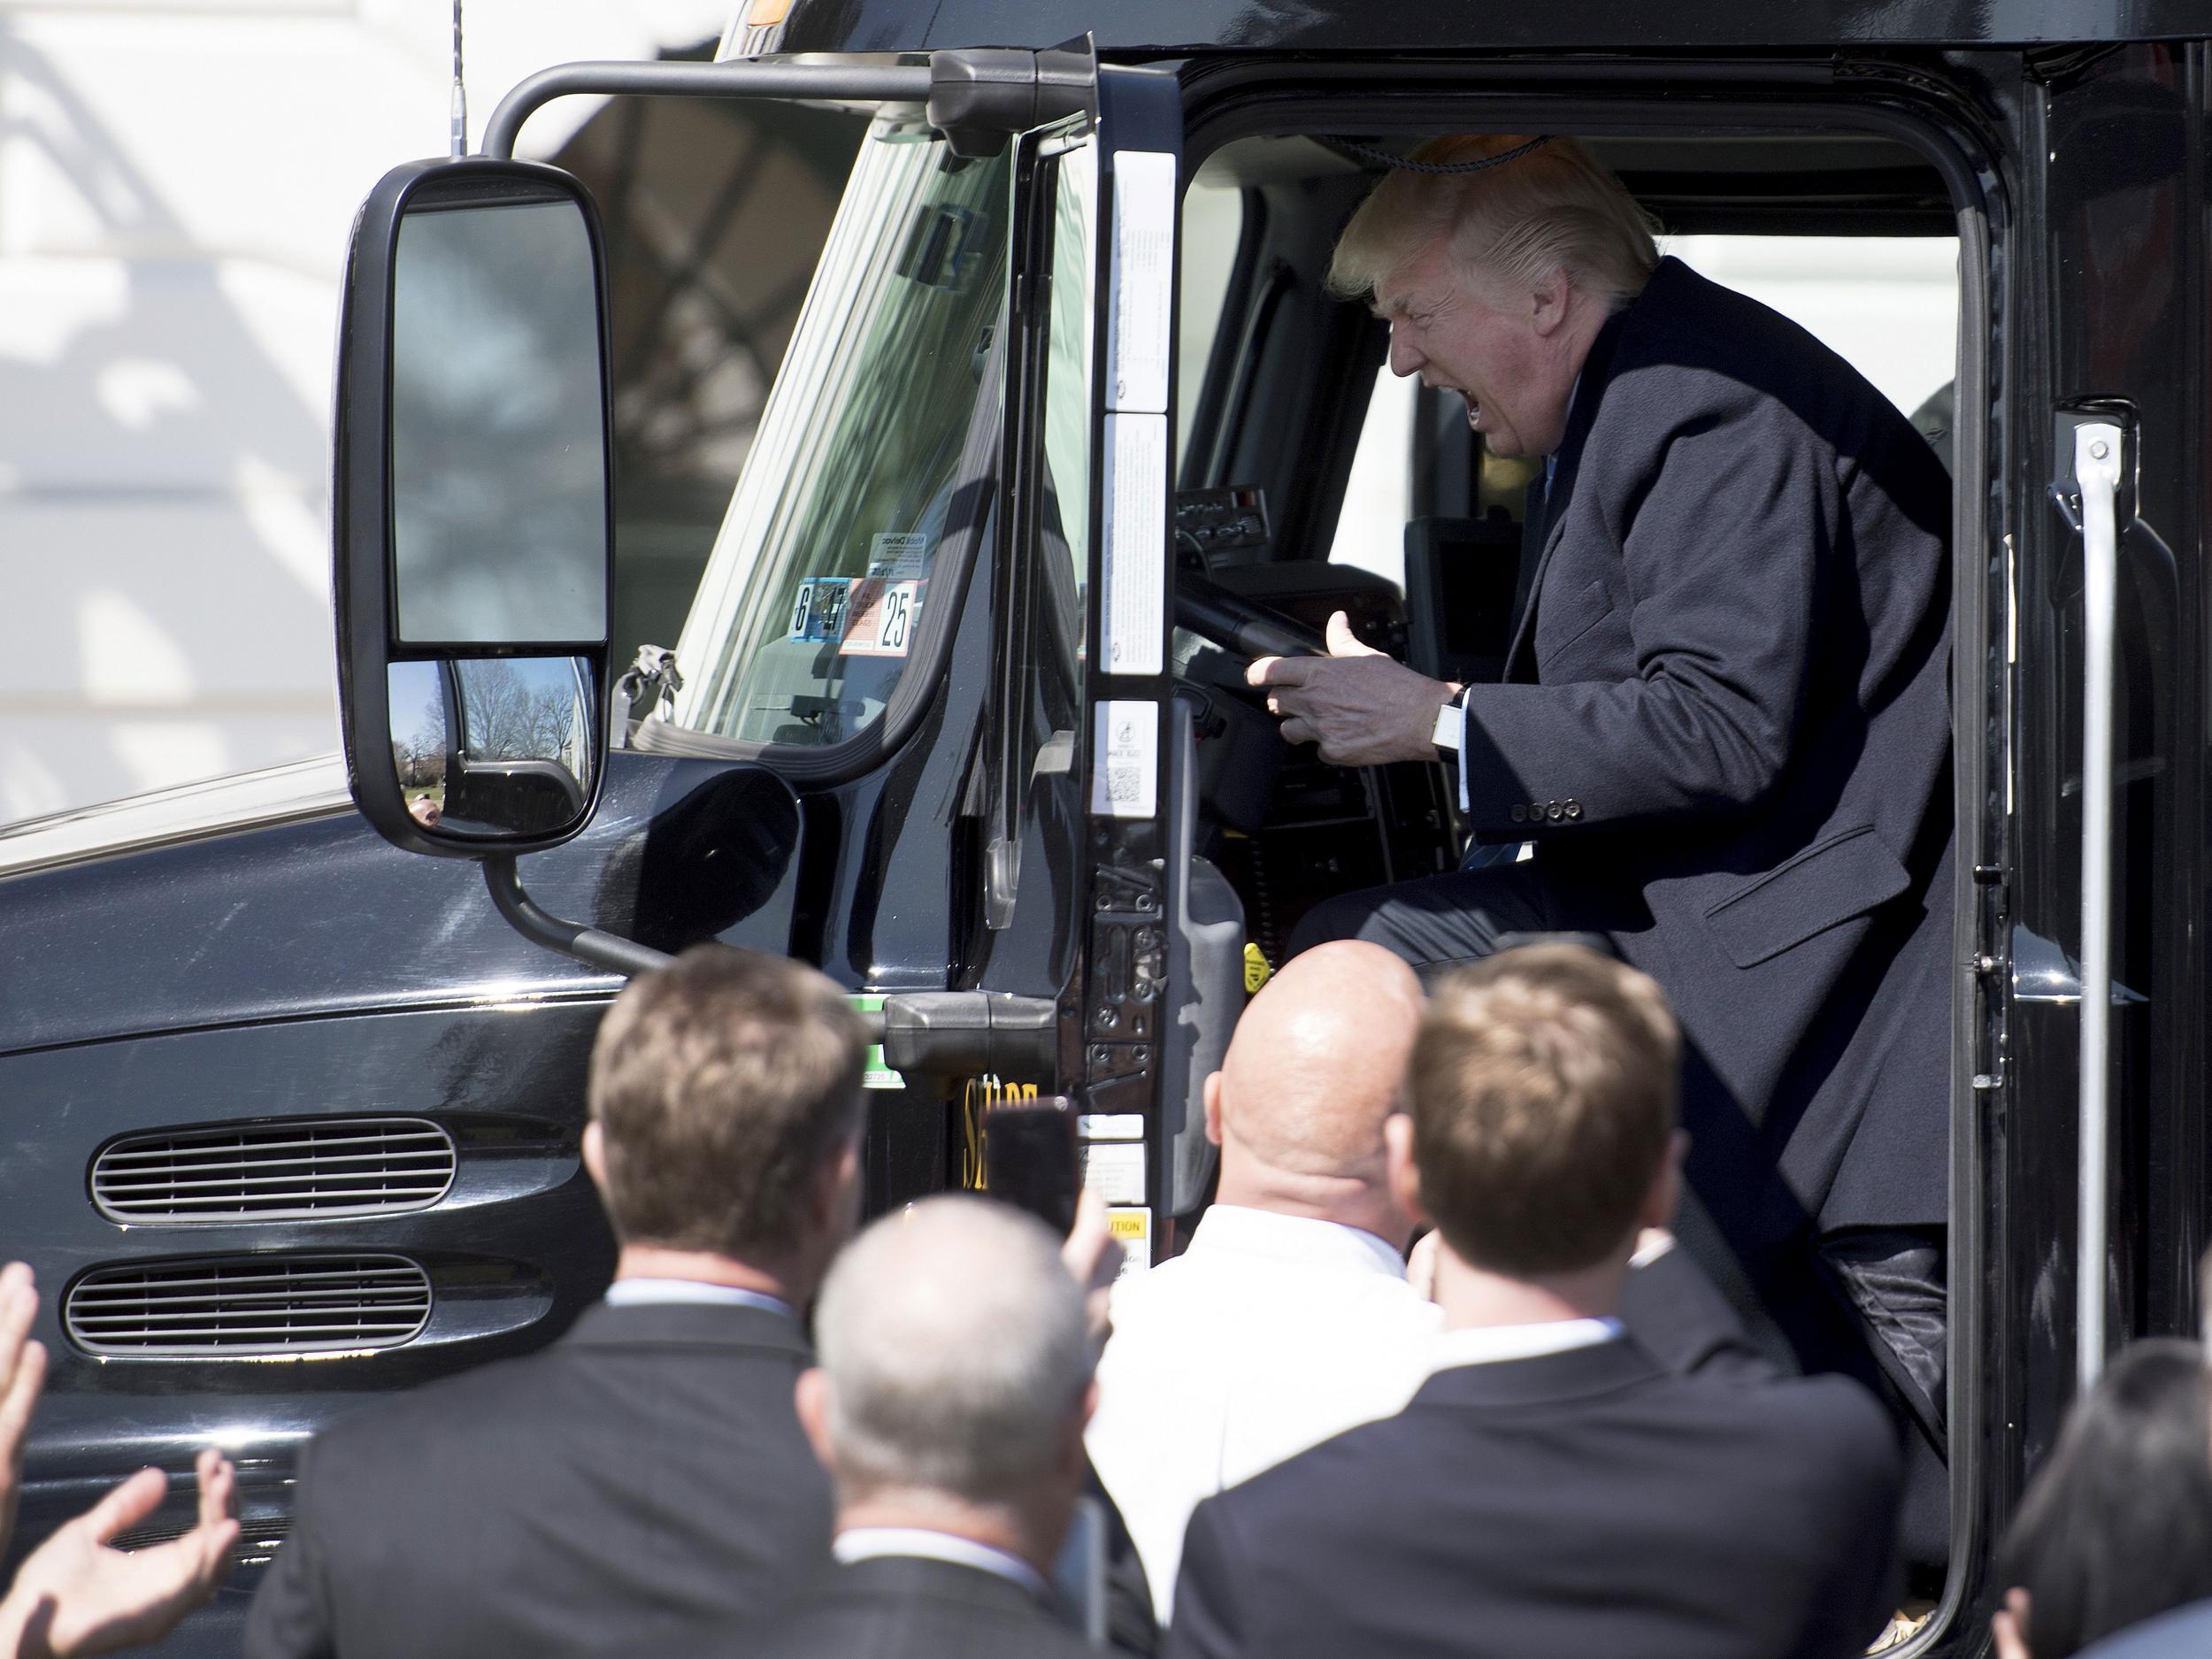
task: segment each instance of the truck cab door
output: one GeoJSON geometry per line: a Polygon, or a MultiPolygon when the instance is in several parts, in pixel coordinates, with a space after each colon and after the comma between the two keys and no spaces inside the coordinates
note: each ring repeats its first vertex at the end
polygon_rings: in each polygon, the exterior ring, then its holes
{"type": "Polygon", "coordinates": [[[2024,97],[2023,237],[2012,280],[2021,326],[2011,345],[2018,396],[2012,460],[2014,650],[2009,1041],[2001,1079],[2003,1133],[1985,1213],[2010,1286],[1986,1351],[2012,1356],[1999,1409],[2024,1426],[2016,1484],[2047,1448],[2065,1403],[2130,1337],[2193,1331],[2195,1264],[2206,1241],[2207,1144],[2202,1123],[2204,591],[2198,558],[2205,527],[2204,43],[2124,45],[2030,59],[2024,97]]]}

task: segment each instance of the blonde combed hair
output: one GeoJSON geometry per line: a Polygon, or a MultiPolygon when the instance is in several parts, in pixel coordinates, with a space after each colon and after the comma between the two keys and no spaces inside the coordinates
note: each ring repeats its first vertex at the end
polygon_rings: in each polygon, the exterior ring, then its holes
{"type": "MultiPolygon", "coordinates": [[[[1639,294],[1657,262],[1656,222],[1586,149],[1572,138],[1555,136],[1525,156],[1471,174],[1431,174],[1393,168],[1352,216],[1335,249],[1325,286],[1340,299],[1371,296],[1378,283],[1440,238],[1448,240],[1455,266],[1475,280],[1512,290],[1530,288],[1553,271],[1563,272],[1574,287],[1616,307],[1639,294]]],[[[1425,164],[1455,165],[1479,160],[1530,142],[1528,135],[1457,134],[1428,139],[1410,157],[1425,164]]]]}

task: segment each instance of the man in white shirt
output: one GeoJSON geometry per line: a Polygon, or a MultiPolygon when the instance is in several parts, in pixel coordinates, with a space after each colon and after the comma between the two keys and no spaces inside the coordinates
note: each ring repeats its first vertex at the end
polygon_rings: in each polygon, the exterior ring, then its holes
{"type": "Polygon", "coordinates": [[[1374,944],[1349,941],[1322,945],[1292,960],[1256,997],[1239,1023],[1223,1066],[1204,1086],[1208,1133],[1221,1148],[1217,1195],[1182,1256],[1118,1285],[1087,1444],[1099,1474],[1134,1539],[1162,1623],[1168,1619],[1185,1526],[1199,1501],[1353,1425],[1397,1412],[1424,1378],[1439,1310],[1407,1284],[1403,1257],[1412,1223],[1388,1190],[1383,1122],[1402,1106],[1402,1076],[1424,1003],[1417,979],[1397,956],[1374,944]]]}

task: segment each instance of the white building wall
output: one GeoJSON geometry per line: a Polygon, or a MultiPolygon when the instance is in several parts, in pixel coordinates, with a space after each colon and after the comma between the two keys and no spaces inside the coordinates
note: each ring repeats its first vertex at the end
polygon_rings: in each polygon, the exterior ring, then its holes
{"type": "MultiPolygon", "coordinates": [[[[329,385],[341,267],[353,210],[390,164],[446,150],[451,40],[449,0],[58,0],[0,5],[0,822],[328,750],[337,744],[326,523],[329,385]]],[[[728,0],[468,0],[467,79],[472,137],[506,90],[533,69],[572,58],[642,58],[718,33],[728,0]]],[[[533,119],[525,153],[546,153],[591,111],[572,98],[533,119]]]]}

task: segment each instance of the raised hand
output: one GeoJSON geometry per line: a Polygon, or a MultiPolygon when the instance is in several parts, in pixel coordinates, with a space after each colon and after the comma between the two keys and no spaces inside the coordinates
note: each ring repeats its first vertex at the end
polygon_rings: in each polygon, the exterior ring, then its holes
{"type": "Polygon", "coordinates": [[[2025,1640],[2024,1628],[2029,1611],[2029,1594],[2024,1589],[2015,1587],[2007,1592],[2004,1606],[1993,1617],[1993,1659],[2034,1659],[2025,1640]]]}
{"type": "Polygon", "coordinates": [[[1062,1259],[1085,1294],[1086,1325],[1094,1345],[1102,1347],[1110,1330],[1110,1294],[1124,1261],[1125,1249],[1111,1233],[1108,1207],[1094,1189],[1085,1187],[1079,1194],[1076,1218],[1062,1248],[1062,1259]]]}
{"type": "Polygon", "coordinates": [[[229,1553],[240,1531],[234,1517],[234,1471],[228,1461],[211,1448],[198,1455],[198,1524],[184,1536],[131,1553],[111,1548],[110,1540],[155,1513],[166,1492],[168,1479],[160,1470],[144,1469],[111,1490],[89,1510],[61,1527],[24,1562],[0,1607],[0,1654],[17,1659],[80,1659],[152,1641],[164,1635],[210,1596],[229,1570],[229,1553]]]}
{"type": "Polygon", "coordinates": [[[43,1345],[27,1338],[36,1311],[37,1297],[31,1268],[18,1261],[0,1269],[0,1550],[4,1550],[12,1531],[20,1482],[24,1447],[32,1414],[42,1386],[47,1357],[43,1345]]]}

